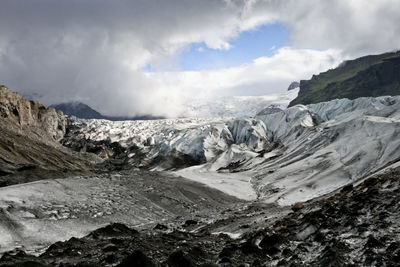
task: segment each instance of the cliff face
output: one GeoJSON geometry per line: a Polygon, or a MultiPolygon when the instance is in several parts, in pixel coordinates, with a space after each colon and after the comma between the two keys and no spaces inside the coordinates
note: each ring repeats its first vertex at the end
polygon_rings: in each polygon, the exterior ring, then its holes
{"type": "Polygon", "coordinates": [[[292,101],[288,106],[293,106],[297,104],[311,104],[344,98],[353,99],[361,97],[371,97],[400,95],[400,52],[362,57],[354,60],[344,62],[338,67],[329,71],[315,75],[309,80],[302,80],[300,83],[300,90],[297,98],[292,101]]]}
{"type": "Polygon", "coordinates": [[[82,171],[89,170],[92,166],[89,160],[96,160],[94,159],[83,158],[80,154],[74,153],[64,147],[58,142],[64,135],[66,130],[67,120],[61,111],[57,111],[53,108],[45,106],[36,101],[29,101],[25,99],[19,94],[11,91],[6,86],[0,86],[0,186],[32,181],[33,180],[59,177],[58,172],[64,175],[70,171],[82,171]]]}
{"type": "Polygon", "coordinates": [[[295,81],[293,82],[289,85],[289,86],[287,90],[289,90],[287,91],[293,90],[299,87],[300,85],[300,83],[296,81],[295,81]]]}
{"type": "Polygon", "coordinates": [[[13,126],[20,127],[20,131],[25,130],[31,131],[35,129],[38,133],[38,137],[44,137],[39,133],[42,133],[54,140],[59,141],[64,135],[66,130],[67,120],[61,111],[57,111],[53,108],[45,106],[36,101],[29,101],[25,99],[19,94],[11,91],[6,86],[0,86],[0,117],[9,123],[13,126]]]}

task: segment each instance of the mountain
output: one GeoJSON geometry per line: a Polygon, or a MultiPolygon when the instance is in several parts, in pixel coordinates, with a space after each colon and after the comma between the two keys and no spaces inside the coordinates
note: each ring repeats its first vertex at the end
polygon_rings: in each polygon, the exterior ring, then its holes
{"type": "Polygon", "coordinates": [[[289,90],[287,91],[293,90],[299,87],[300,85],[300,83],[296,81],[295,81],[293,82],[289,85],[289,86],[287,90],[289,90]]]}
{"type": "Polygon", "coordinates": [[[162,119],[165,117],[159,116],[145,115],[132,117],[128,116],[109,116],[103,115],[89,106],[83,103],[79,102],[68,102],[52,105],[50,106],[53,107],[57,110],[61,110],[65,114],[69,116],[74,116],[78,118],[85,119],[104,119],[113,121],[134,120],[147,120],[162,119]]]}
{"type": "Polygon", "coordinates": [[[66,131],[67,123],[67,119],[61,111],[57,111],[53,108],[45,106],[35,101],[29,101],[25,99],[19,94],[11,91],[6,86],[0,86],[0,186],[30,181],[32,180],[43,179],[49,176],[47,172],[52,171],[59,172],[51,174],[52,178],[58,178],[60,173],[67,173],[74,170],[85,170],[89,169],[91,165],[87,159],[83,159],[61,145],[58,141],[62,139],[66,131]]]}
{"type": "Polygon", "coordinates": [[[367,56],[352,60],[343,62],[339,67],[313,76],[310,80],[304,80],[300,81],[300,90],[298,96],[288,106],[293,106],[297,104],[309,104],[343,98],[354,99],[361,97],[375,97],[389,95],[400,95],[400,52],[395,52],[383,54],[367,56]]]}
{"type": "Polygon", "coordinates": [[[86,119],[104,119],[104,116],[100,114],[100,113],[93,109],[89,106],[80,102],[66,102],[68,103],[63,103],[55,105],[51,105],[51,107],[55,108],[56,110],[60,110],[65,114],[69,116],[75,116],[79,118],[86,119]]]}

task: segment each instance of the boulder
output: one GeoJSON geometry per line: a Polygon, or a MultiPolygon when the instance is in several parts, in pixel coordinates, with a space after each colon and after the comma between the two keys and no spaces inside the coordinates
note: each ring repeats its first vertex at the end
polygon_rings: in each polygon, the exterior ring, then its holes
{"type": "Polygon", "coordinates": [[[304,208],[304,204],[302,202],[298,202],[294,204],[293,204],[291,208],[294,212],[296,212],[304,208]]]}

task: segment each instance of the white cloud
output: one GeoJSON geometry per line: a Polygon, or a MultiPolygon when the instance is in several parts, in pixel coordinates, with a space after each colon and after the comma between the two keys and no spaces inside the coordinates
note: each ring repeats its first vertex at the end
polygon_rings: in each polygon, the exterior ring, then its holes
{"type": "Polygon", "coordinates": [[[279,21],[283,22],[291,31],[290,39],[292,44],[297,47],[302,47],[318,49],[340,49],[345,54],[351,57],[356,57],[368,54],[375,54],[400,49],[400,8],[400,1],[396,0],[322,0],[286,0],[282,1],[259,1],[259,9],[267,8],[271,7],[271,3],[275,3],[275,10],[279,17],[279,21]]]}
{"type": "MultiPolygon", "coordinates": [[[[240,66],[212,71],[162,72],[146,74],[148,81],[154,84],[157,89],[156,95],[164,96],[174,106],[167,115],[173,116],[178,115],[182,108],[188,98],[197,97],[195,98],[203,97],[233,95],[265,95],[280,92],[287,89],[290,82],[297,80],[311,78],[312,74],[334,67],[336,67],[343,59],[339,50],[328,50],[322,51],[302,49],[293,49],[288,47],[280,48],[276,56],[258,58],[251,63],[240,66]],[[163,95],[163,92],[173,92],[170,94],[163,95]]],[[[162,108],[159,112],[163,112],[162,108]]]]}
{"type": "Polygon", "coordinates": [[[3,0],[0,12],[0,81],[13,89],[26,93],[37,93],[43,96],[40,100],[48,104],[72,100],[81,100],[108,114],[177,114],[187,94],[262,94],[286,89],[288,82],[307,78],[336,64],[344,58],[396,49],[400,43],[400,1],[396,0],[250,0],[205,0],[199,1],[157,0],[99,0],[95,1],[67,0],[50,1],[46,0],[27,0],[23,1],[3,0]],[[241,32],[269,22],[281,22],[290,29],[290,48],[279,49],[276,55],[270,58],[260,58],[246,65],[213,71],[181,72],[175,58],[191,43],[204,42],[210,49],[230,49],[229,42],[241,32]],[[166,67],[174,72],[143,73],[142,67],[150,63],[158,71],[166,67]]]}

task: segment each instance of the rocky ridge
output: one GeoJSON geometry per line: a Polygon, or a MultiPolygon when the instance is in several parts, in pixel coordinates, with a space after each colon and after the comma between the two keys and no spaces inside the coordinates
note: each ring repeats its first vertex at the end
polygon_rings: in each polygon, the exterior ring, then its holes
{"type": "Polygon", "coordinates": [[[38,139],[46,140],[44,139],[49,136],[52,140],[59,141],[64,135],[66,130],[67,120],[61,111],[58,111],[53,108],[45,106],[36,101],[29,101],[25,99],[18,93],[13,92],[1,84],[0,89],[0,116],[2,119],[2,127],[5,122],[9,122],[7,126],[12,126],[13,130],[19,131],[20,134],[27,133],[31,134],[38,139]]]}
{"type": "Polygon", "coordinates": [[[41,176],[49,171],[54,171],[55,177],[62,177],[69,171],[89,170],[92,162],[96,161],[96,157],[90,156],[85,159],[78,154],[71,151],[62,146],[59,142],[65,135],[67,124],[67,119],[63,113],[52,108],[45,107],[36,101],[29,101],[25,99],[19,94],[11,91],[6,86],[0,86],[0,131],[1,135],[0,144],[0,184],[1,186],[41,179],[41,176]]]}
{"type": "Polygon", "coordinates": [[[354,99],[361,97],[368,97],[391,96],[400,95],[400,51],[387,53],[377,55],[371,55],[344,62],[336,68],[327,71],[314,76],[309,80],[304,80],[300,81],[300,88],[298,96],[290,102],[289,106],[293,106],[299,104],[315,104],[320,102],[343,98],[354,99]]]}
{"type": "Polygon", "coordinates": [[[300,85],[300,83],[296,81],[295,81],[293,82],[289,85],[289,86],[287,90],[289,90],[287,91],[293,90],[299,87],[300,85]]]}

